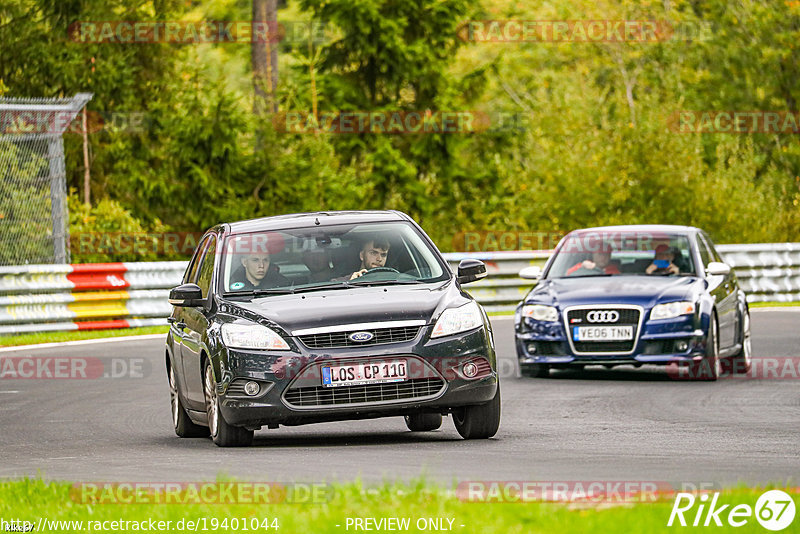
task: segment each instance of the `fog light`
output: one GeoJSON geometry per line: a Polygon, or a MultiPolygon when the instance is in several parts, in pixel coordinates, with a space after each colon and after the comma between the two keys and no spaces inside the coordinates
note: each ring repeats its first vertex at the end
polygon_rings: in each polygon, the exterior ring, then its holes
{"type": "Polygon", "coordinates": [[[534,354],[537,352],[536,345],[533,343],[527,345],[527,350],[529,354],[534,354]]]}
{"type": "Polygon", "coordinates": [[[249,381],[245,384],[244,389],[245,393],[250,396],[254,396],[258,394],[260,390],[260,387],[258,383],[251,381],[249,381]]]}
{"type": "Polygon", "coordinates": [[[688,342],[686,341],[677,341],[675,344],[675,350],[679,352],[683,352],[687,350],[688,348],[688,342]]]}
{"type": "Polygon", "coordinates": [[[462,371],[465,377],[472,378],[476,376],[478,372],[478,368],[476,364],[471,362],[465,363],[462,368],[462,371]]]}

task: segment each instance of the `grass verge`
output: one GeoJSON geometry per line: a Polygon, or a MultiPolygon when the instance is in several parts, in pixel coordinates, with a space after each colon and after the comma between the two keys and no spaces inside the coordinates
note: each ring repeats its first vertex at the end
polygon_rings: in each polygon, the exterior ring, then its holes
{"type": "Polygon", "coordinates": [[[169,326],[151,326],[147,327],[117,329],[56,332],[46,332],[11,335],[0,336],[0,346],[14,346],[45,343],[59,342],[92,339],[153,334],[167,333],[169,326]]]}
{"type": "Polygon", "coordinates": [[[755,302],[747,304],[751,308],[777,307],[796,307],[800,306],[800,302],[776,302],[755,302]]]}
{"type": "MultiPolygon", "coordinates": [[[[252,531],[292,533],[339,533],[358,530],[351,521],[355,518],[409,518],[408,529],[398,529],[410,532],[431,531],[431,524],[439,524],[441,530],[468,533],[501,533],[556,532],[560,533],[613,532],[651,533],[684,530],[680,526],[666,527],[674,501],[673,495],[666,495],[656,501],[630,504],[478,503],[463,502],[456,498],[454,491],[420,480],[409,483],[388,483],[378,486],[366,486],[356,482],[329,486],[325,492],[328,498],[318,499],[316,503],[224,504],[83,504],[80,490],[73,490],[69,483],[25,479],[0,482],[0,518],[29,521],[37,531],[40,518],[50,531],[67,531],[80,532],[110,530],[110,521],[163,521],[168,528],[158,530],[174,532],[194,531],[187,521],[199,522],[197,531],[252,531]],[[52,521],[73,521],[73,524],[53,524],[52,521]],[[439,523],[427,523],[428,518],[439,523]],[[421,528],[423,520],[427,528],[421,528]]],[[[727,514],[736,505],[745,504],[753,508],[764,489],[740,487],[721,491],[717,505],[730,504],[720,518],[724,526],[712,528],[716,532],[766,532],[753,515],[743,527],[734,528],[726,524],[727,514]]],[[[692,524],[700,504],[699,498],[694,506],[684,514],[688,524],[692,524]]],[[[120,524],[113,530],[148,530],[120,524]]],[[[800,519],[796,520],[785,532],[791,532],[800,519]]],[[[796,488],[788,491],[798,500],[796,488]]],[[[699,524],[705,520],[706,506],[699,524]]]]}

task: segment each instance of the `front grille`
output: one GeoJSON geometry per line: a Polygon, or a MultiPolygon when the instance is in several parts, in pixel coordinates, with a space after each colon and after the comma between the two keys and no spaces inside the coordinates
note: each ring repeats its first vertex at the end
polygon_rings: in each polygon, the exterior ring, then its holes
{"type": "Polygon", "coordinates": [[[349,335],[363,330],[356,330],[340,332],[313,334],[299,336],[300,341],[306,346],[310,348],[327,348],[357,346],[366,346],[392,343],[408,341],[416,337],[420,328],[419,326],[384,328],[369,330],[364,330],[373,334],[373,338],[365,342],[358,342],[350,340],[349,335]]]}
{"type": "Polygon", "coordinates": [[[638,324],[640,311],[638,309],[616,308],[601,308],[595,309],[582,309],[570,310],[568,313],[568,322],[571,326],[582,325],[580,326],[595,325],[617,325],[638,324]],[[592,311],[615,311],[619,313],[619,317],[617,321],[613,323],[592,323],[587,320],[587,314],[592,311]]]}
{"type": "Polygon", "coordinates": [[[394,383],[336,387],[332,388],[322,386],[294,388],[288,389],[284,396],[287,403],[293,406],[304,407],[343,405],[385,402],[389,401],[406,400],[428,397],[438,394],[444,386],[444,381],[439,378],[421,378],[394,383]]]}
{"type": "Polygon", "coordinates": [[[633,326],[633,339],[628,341],[572,341],[575,351],[579,353],[621,353],[633,351],[638,335],[638,325],[641,312],[637,309],[623,308],[597,308],[598,311],[616,311],[620,315],[614,323],[606,322],[591,323],[587,319],[587,315],[594,309],[585,309],[569,310],[567,314],[567,322],[569,326],[568,334],[572,340],[573,327],[578,326],[633,326]]]}

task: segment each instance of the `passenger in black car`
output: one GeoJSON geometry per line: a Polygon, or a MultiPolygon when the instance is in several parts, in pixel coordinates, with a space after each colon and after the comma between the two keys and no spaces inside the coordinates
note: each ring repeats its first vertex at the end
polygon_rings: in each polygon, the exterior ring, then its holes
{"type": "Polygon", "coordinates": [[[277,266],[271,263],[270,255],[263,253],[253,253],[241,258],[242,269],[238,269],[231,277],[230,291],[245,291],[259,289],[264,289],[289,286],[290,282],[287,278],[281,275],[277,266]]]}

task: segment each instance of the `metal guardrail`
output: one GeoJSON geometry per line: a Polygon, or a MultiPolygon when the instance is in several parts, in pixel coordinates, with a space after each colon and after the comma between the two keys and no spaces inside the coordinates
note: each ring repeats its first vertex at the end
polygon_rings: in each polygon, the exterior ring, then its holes
{"type": "Polygon", "coordinates": [[[180,283],[187,262],[147,262],[92,264],[5,266],[0,267],[0,334],[51,331],[103,329],[166,324],[165,318],[172,312],[167,300],[169,289],[180,283]]]}
{"type": "MultiPolygon", "coordinates": [[[[58,265],[0,266],[0,335],[13,333],[116,328],[165,324],[172,307],[167,302],[169,288],[179,284],[186,265],[185,261],[58,265]]],[[[717,247],[724,260],[733,267],[750,302],[769,301],[800,301],[800,243],[774,244],[721,245],[717,247]]],[[[489,277],[465,287],[489,311],[511,311],[533,285],[533,281],[519,278],[518,273],[522,268],[536,265],[543,266],[552,251],[517,252],[449,253],[444,257],[454,269],[462,258],[475,258],[485,261],[489,277]]]]}

